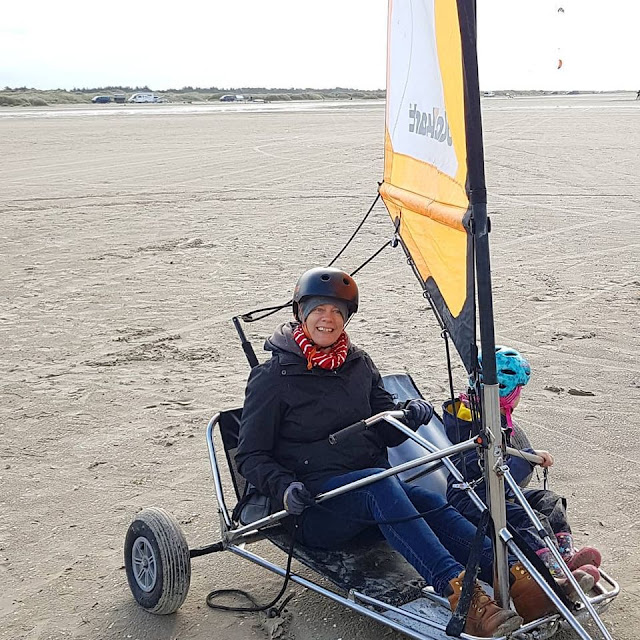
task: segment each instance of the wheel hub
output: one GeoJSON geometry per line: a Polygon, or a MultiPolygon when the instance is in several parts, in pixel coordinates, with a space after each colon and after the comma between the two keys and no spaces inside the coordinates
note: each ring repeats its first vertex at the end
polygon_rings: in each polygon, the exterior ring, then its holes
{"type": "Polygon", "coordinates": [[[137,585],[145,592],[151,592],[155,586],[157,579],[157,566],[155,553],[148,539],[142,536],[135,540],[131,551],[132,567],[132,572],[137,585]]]}

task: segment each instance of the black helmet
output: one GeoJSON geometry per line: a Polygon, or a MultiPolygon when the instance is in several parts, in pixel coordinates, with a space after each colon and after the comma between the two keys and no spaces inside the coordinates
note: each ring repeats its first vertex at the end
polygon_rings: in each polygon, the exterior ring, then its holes
{"type": "Polygon", "coordinates": [[[349,316],[357,312],[359,299],[358,288],[352,277],[343,271],[332,267],[317,267],[307,271],[300,276],[295,287],[293,297],[293,314],[299,321],[299,305],[305,298],[318,296],[335,298],[346,302],[349,316]]]}

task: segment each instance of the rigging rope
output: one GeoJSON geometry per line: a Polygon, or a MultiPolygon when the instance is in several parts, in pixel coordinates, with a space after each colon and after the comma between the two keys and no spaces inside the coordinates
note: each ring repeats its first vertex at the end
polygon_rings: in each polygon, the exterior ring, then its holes
{"type": "MultiPolygon", "coordinates": [[[[265,318],[278,312],[279,311],[292,305],[293,301],[291,298],[289,301],[283,304],[256,309],[239,316],[244,322],[251,323],[265,318]],[[256,317],[253,316],[258,313],[263,314],[256,317]]],[[[345,244],[329,263],[326,267],[331,267],[343,253],[358,233],[374,208],[380,197],[379,192],[363,218],[349,239],[345,244]]],[[[350,274],[352,276],[359,272],[365,266],[381,253],[386,247],[393,244],[393,241],[388,241],[368,259],[350,274]]]]}
{"type": "Polygon", "coordinates": [[[298,526],[298,519],[296,516],[294,532],[291,538],[291,543],[288,552],[286,570],[282,586],[276,597],[268,603],[264,605],[259,605],[251,594],[244,590],[232,588],[212,590],[206,597],[206,604],[212,609],[236,612],[254,612],[267,611],[269,618],[279,617],[282,613],[283,609],[295,594],[291,594],[285,598],[279,607],[275,607],[276,603],[282,598],[290,580],[291,572],[291,565],[298,526]],[[227,595],[230,594],[241,595],[251,602],[253,606],[244,607],[218,604],[213,604],[213,599],[221,595],[227,595]]]}
{"type": "Polygon", "coordinates": [[[364,223],[367,219],[380,197],[380,193],[378,192],[374,201],[367,212],[362,220],[347,242],[333,259],[327,266],[331,267],[343,253],[360,230],[364,223]]]}
{"type": "MultiPolygon", "coordinates": [[[[457,406],[456,403],[453,379],[449,341],[448,337],[449,335],[448,330],[444,329],[441,333],[445,343],[446,356],[447,360],[448,378],[451,403],[451,410],[455,420],[456,428],[456,436],[457,442],[461,442],[460,425],[457,406]]],[[[461,470],[464,480],[467,481],[466,456],[464,453],[460,455],[461,465],[461,470]]]]}

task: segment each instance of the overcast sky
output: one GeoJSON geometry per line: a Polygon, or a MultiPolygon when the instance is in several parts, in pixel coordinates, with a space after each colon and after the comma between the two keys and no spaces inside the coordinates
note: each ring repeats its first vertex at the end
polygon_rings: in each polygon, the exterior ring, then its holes
{"type": "MultiPolygon", "coordinates": [[[[155,0],[114,0],[98,3],[87,0],[23,0],[4,4],[0,21],[0,86],[48,88],[95,87],[113,85],[149,87],[156,90],[194,86],[287,88],[292,87],[328,88],[337,86],[367,89],[385,88],[387,0],[183,0],[166,5],[155,0]]],[[[477,0],[479,19],[479,59],[481,89],[539,89],[593,90],[640,89],[640,1],[630,0],[477,0]]]]}

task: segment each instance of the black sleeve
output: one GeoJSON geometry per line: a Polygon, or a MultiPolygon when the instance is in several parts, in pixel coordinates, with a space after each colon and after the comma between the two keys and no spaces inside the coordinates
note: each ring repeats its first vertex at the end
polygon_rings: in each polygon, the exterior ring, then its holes
{"type": "Polygon", "coordinates": [[[279,391],[279,377],[274,376],[271,361],[252,369],[246,388],[244,405],[239,433],[239,440],[235,458],[238,469],[242,476],[263,494],[271,497],[275,502],[277,507],[282,508],[283,495],[288,485],[295,480],[294,474],[276,461],[273,454],[282,413],[281,395],[279,391]]]}
{"type": "MultiPolygon", "coordinates": [[[[368,354],[366,358],[372,372],[372,383],[370,397],[370,402],[372,411],[372,415],[385,411],[403,409],[406,402],[394,403],[393,397],[384,387],[381,375],[368,354]]],[[[375,427],[387,447],[393,447],[399,445],[407,439],[407,436],[386,421],[382,421],[375,427]]]]}

